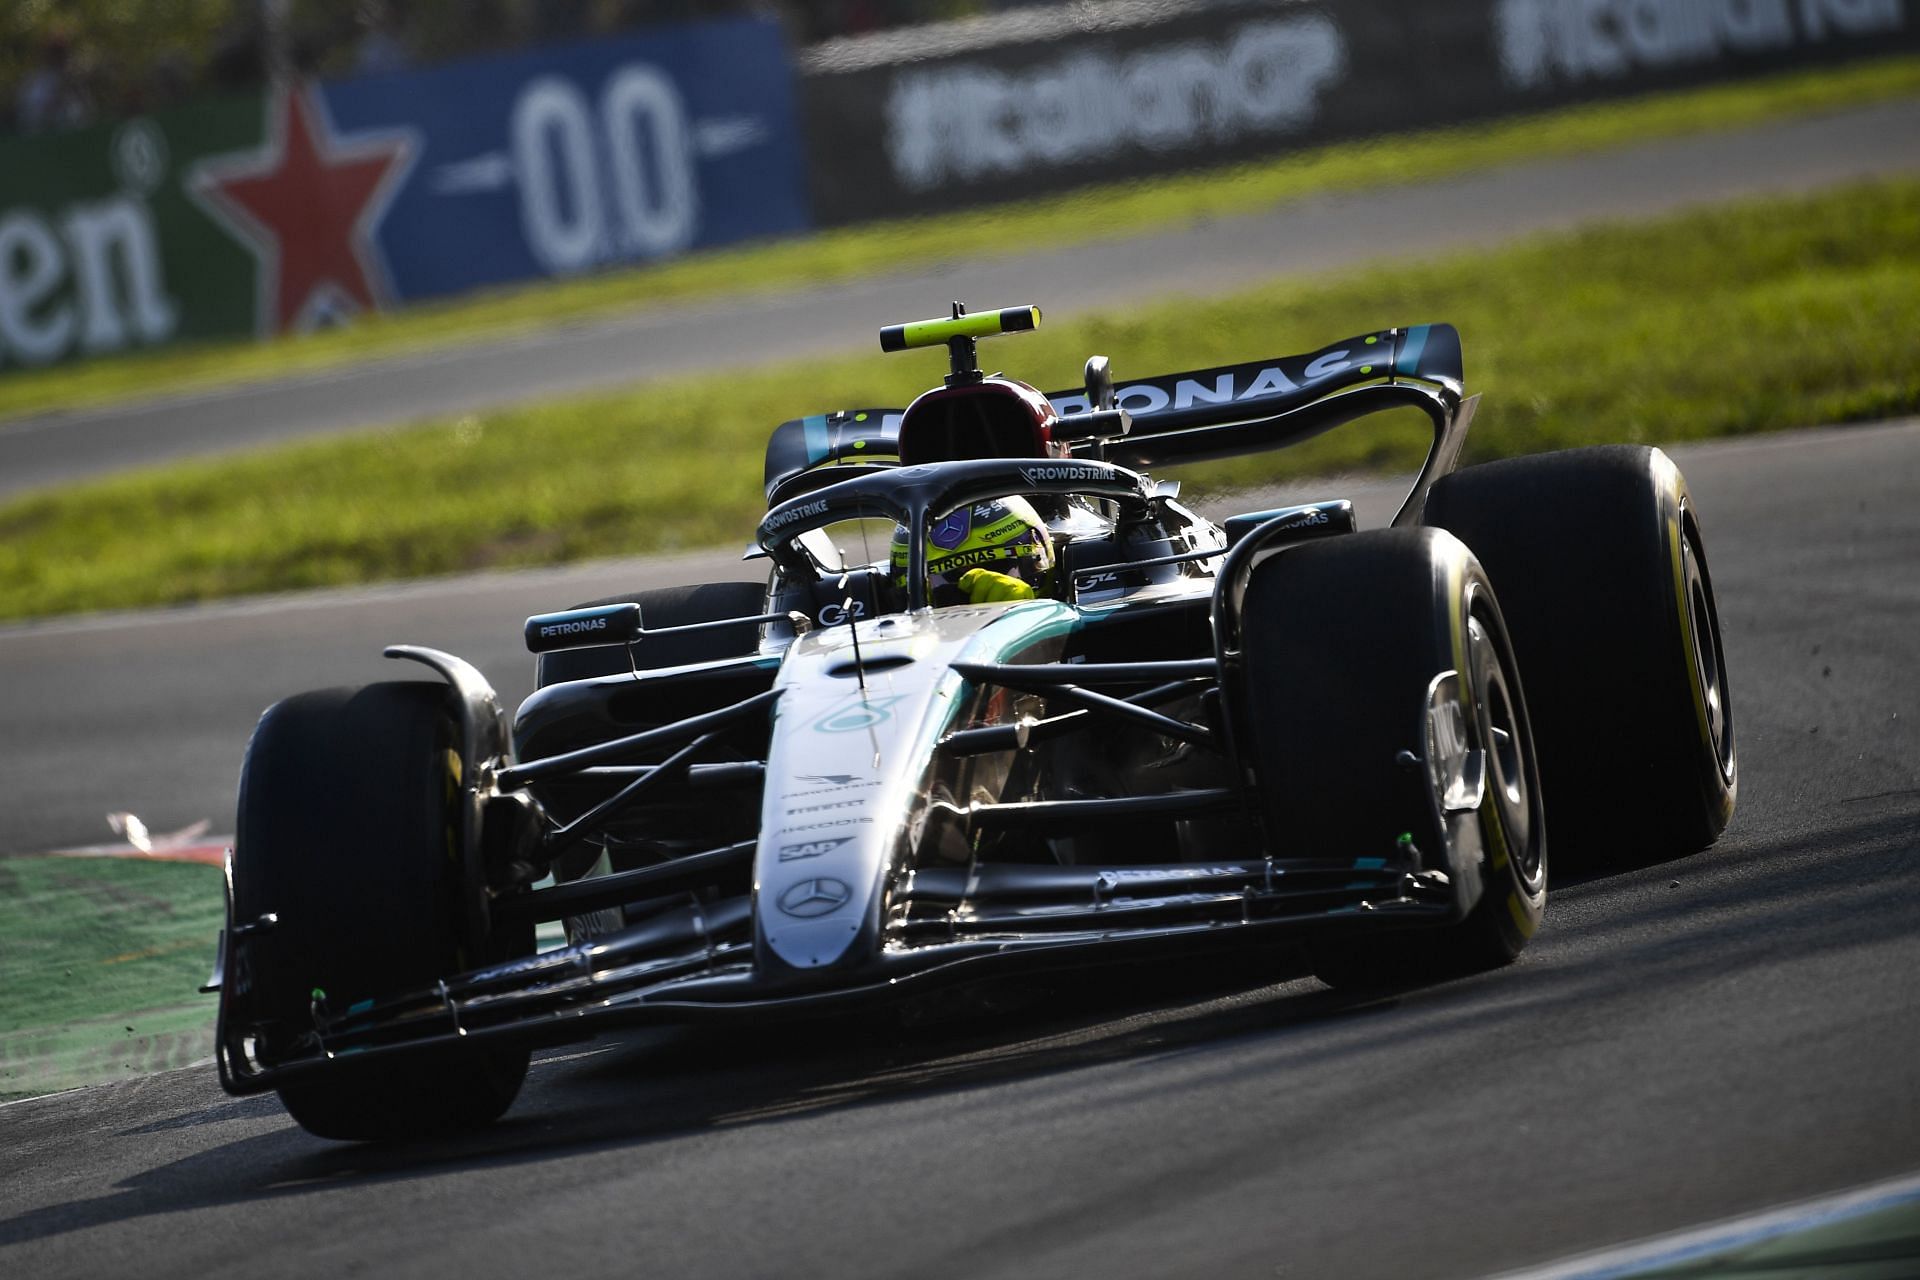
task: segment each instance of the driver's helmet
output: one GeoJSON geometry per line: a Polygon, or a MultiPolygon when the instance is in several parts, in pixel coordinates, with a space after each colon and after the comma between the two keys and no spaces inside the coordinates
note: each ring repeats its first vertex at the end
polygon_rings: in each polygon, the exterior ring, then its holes
{"type": "MultiPolygon", "coordinates": [[[[962,506],[935,522],[928,532],[928,602],[934,607],[968,603],[972,597],[959,583],[963,575],[976,568],[1022,581],[1037,595],[1043,595],[1054,564],[1052,539],[1047,527],[1029,501],[1016,496],[962,506]]],[[[904,593],[908,563],[908,535],[904,527],[897,527],[891,546],[891,564],[894,586],[904,593]]]]}

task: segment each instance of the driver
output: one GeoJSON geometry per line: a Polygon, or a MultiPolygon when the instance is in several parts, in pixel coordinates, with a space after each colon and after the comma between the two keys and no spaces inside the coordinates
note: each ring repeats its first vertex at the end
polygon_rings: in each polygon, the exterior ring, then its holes
{"type": "MultiPolygon", "coordinates": [[[[1048,589],[1054,562],[1052,536],[1032,505],[1021,497],[1008,497],[962,506],[933,524],[928,535],[928,602],[934,607],[1034,599],[1048,589]]],[[[905,592],[908,557],[907,529],[897,526],[890,550],[894,587],[905,592]]]]}

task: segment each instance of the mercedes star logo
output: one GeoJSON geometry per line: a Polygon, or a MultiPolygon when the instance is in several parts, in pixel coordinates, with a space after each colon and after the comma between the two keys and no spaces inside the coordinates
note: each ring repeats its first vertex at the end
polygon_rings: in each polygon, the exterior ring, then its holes
{"type": "Polygon", "coordinates": [[[812,918],[826,915],[845,905],[852,898],[852,889],[839,879],[821,877],[802,880],[792,885],[778,898],[778,905],[785,914],[800,918],[812,918]]]}

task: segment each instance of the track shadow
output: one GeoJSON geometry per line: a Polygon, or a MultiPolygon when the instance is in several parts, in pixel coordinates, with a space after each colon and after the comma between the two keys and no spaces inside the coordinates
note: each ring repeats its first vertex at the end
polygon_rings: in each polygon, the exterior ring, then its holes
{"type": "Polygon", "coordinates": [[[1564,890],[1660,867],[1683,865],[1700,850],[1676,851],[1655,846],[1614,850],[1604,858],[1596,853],[1583,852],[1575,856],[1564,856],[1550,845],[1551,870],[1550,891],[1564,890]]]}
{"type": "MultiPolygon", "coordinates": [[[[288,1124],[210,1146],[124,1179],[110,1193],[31,1210],[0,1222],[0,1245],[42,1239],[150,1215],[299,1196],[311,1190],[446,1176],[474,1169],[528,1166],[607,1149],[639,1149],[725,1126],[770,1125],[844,1109],[948,1093],[1175,1053],[1206,1053],[1241,1041],[1286,1042],[1285,1071],[1338,1069],[1356,1054],[1406,1049],[1446,1036],[1494,1034],[1571,1000],[1634,999],[1794,954],[1818,955],[1911,934],[1903,889],[1920,860],[1911,814],[1869,816],[1767,843],[1747,842],[1716,851],[1716,864],[1741,869],[1712,910],[1691,895],[1639,900],[1628,918],[1586,918],[1558,934],[1551,928],[1513,969],[1382,996],[1342,995],[1305,980],[1297,957],[1269,951],[1172,966],[1133,965],[971,989],[883,1021],[866,1018],[758,1029],[677,1029],[634,1032],[543,1056],[509,1118],[478,1134],[393,1145],[335,1145],[310,1138],[288,1124]],[[1361,1018],[1363,1035],[1323,1034],[1361,1018]],[[1573,958],[1604,948],[1604,965],[1573,958]]],[[[243,1098],[121,1130],[120,1137],[183,1133],[238,1122],[256,1126],[278,1111],[274,1101],[243,1098]]],[[[1274,1070],[1272,1055],[1222,1055],[1209,1081],[1274,1070]]]]}
{"type": "MultiPolygon", "coordinates": [[[[391,1144],[333,1144],[309,1137],[290,1124],[222,1143],[121,1180],[112,1194],[32,1210],[0,1223],[0,1245],[16,1244],[152,1215],[230,1204],[264,1202],[318,1190],[544,1162],[596,1150],[642,1147],[722,1126],[762,1124],[905,1096],[927,1096],[1291,1029],[1353,1014],[1378,1003],[1345,998],[1309,982],[1256,983],[1299,974],[1292,956],[1263,953],[1208,967],[1196,963],[1063,973],[1041,981],[983,986],[907,1006],[896,1017],[784,1025],[773,1043],[764,1029],[678,1028],[631,1032],[537,1058],[526,1091],[505,1120],[474,1134],[391,1144]]],[[[234,1099],[120,1130],[121,1138],[175,1133],[280,1115],[277,1099],[234,1099]]]]}

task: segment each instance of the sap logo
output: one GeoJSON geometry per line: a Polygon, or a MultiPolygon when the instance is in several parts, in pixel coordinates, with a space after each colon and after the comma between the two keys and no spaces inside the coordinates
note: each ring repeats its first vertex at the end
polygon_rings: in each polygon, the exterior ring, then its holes
{"type": "Polygon", "coordinates": [[[854,838],[849,836],[835,838],[814,840],[782,846],[778,854],[779,861],[784,862],[814,858],[830,852],[850,842],[854,838]]]}

